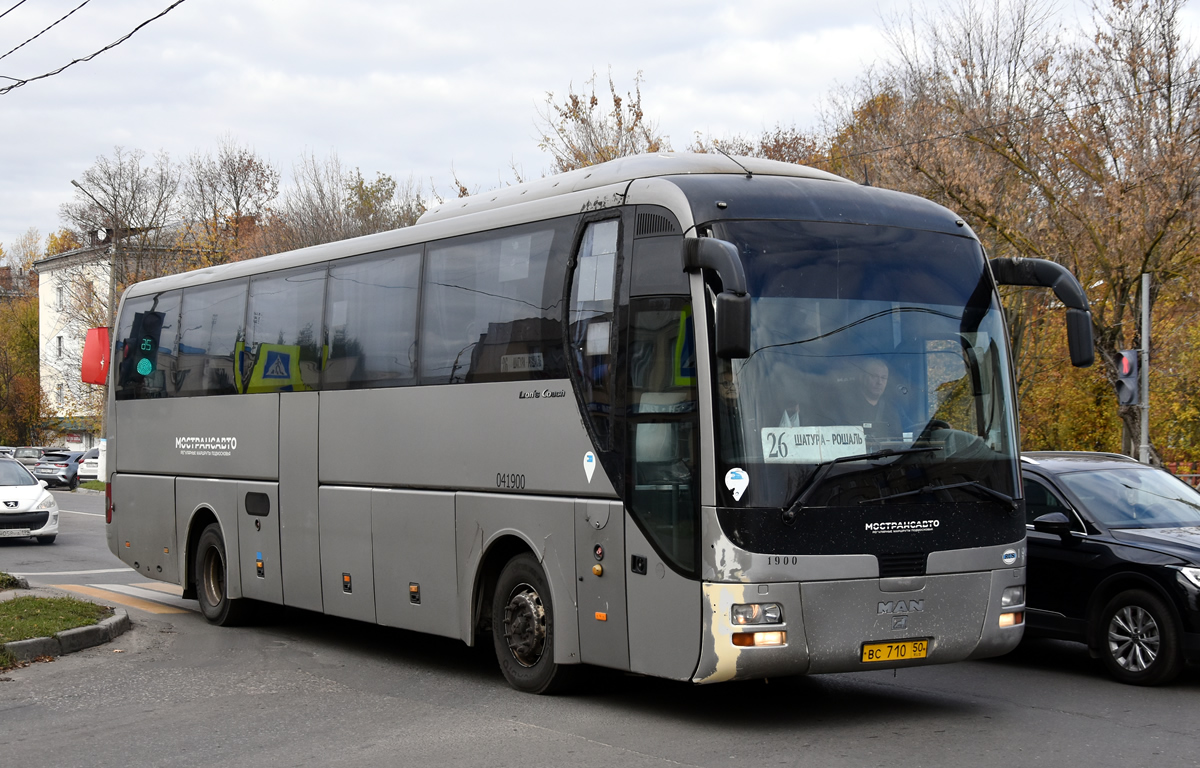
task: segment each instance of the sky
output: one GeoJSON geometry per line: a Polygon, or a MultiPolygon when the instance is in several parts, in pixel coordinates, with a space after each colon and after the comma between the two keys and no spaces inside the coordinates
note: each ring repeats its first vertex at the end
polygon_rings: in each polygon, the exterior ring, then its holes
{"type": "MultiPolygon", "coordinates": [[[[759,132],[778,124],[814,127],[826,96],[888,53],[882,19],[909,5],[907,0],[746,0],[736,3],[701,0],[609,0],[605,3],[345,0],[186,0],[114,48],[45,79],[33,80],[0,96],[0,246],[9,245],[32,226],[44,238],[64,225],[58,209],[76,194],[69,182],[117,146],[182,161],[195,152],[213,153],[226,136],[268,158],[288,180],[292,167],[305,153],[324,158],[335,151],[345,169],[359,168],[368,179],[381,172],[450,194],[452,173],[472,188],[489,189],[511,181],[513,164],[528,178],[548,171],[551,157],[537,147],[537,115],[549,91],[561,97],[597,73],[605,90],[608,72],[623,93],[641,71],[643,108],[678,150],[692,143],[696,133],[718,138],[759,132]]],[[[0,64],[0,88],[50,71],[103,48],[169,7],[176,0],[0,0],[0,64]],[[22,47],[17,47],[70,12],[69,17],[22,47]]]]}

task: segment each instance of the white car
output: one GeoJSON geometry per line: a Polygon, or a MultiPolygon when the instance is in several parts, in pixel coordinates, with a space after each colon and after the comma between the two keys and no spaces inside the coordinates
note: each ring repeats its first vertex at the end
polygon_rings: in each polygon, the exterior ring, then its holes
{"type": "Polygon", "coordinates": [[[79,481],[89,481],[98,479],[99,469],[99,462],[98,460],[99,448],[92,448],[84,454],[78,473],[79,481]]]}
{"type": "Polygon", "coordinates": [[[0,538],[35,537],[39,544],[49,544],[54,542],[59,528],[59,511],[55,498],[47,489],[47,482],[36,479],[19,461],[11,459],[0,459],[0,538]]]}

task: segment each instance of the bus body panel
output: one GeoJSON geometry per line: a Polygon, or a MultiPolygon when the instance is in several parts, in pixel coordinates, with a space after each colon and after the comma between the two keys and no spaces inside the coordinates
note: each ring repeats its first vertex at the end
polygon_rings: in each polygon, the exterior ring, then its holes
{"type": "MultiPolygon", "coordinates": [[[[485,555],[498,540],[508,537],[519,539],[537,556],[550,587],[555,629],[555,663],[580,663],[580,645],[578,629],[574,523],[576,499],[463,492],[456,495],[456,548],[458,568],[459,617],[460,637],[472,646],[476,641],[473,608],[479,583],[480,565],[485,555]]],[[[491,605],[483,605],[482,610],[491,611],[491,605]]]]}
{"type": "Polygon", "coordinates": [[[114,550],[120,559],[146,577],[177,583],[180,571],[174,510],[174,478],[129,473],[115,477],[111,488],[114,511],[113,521],[118,547],[114,550]]]}
{"type": "Polygon", "coordinates": [[[242,596],[274,604],[281,604],[285,601],[281,567],[280,538],[281,509],[278,503],[278,483],[251,482],[241,481],[237,483],[237,525],[239,548],[239,560],[229,560],[240,563],[242,596]]]}
{"type": "Polygon", "coordinates": [[[376,621],[372,531],[371,489],[321,486],[319,491],[320,565],[324,612],[331,615],[371,622],[376,621]]]}
{"type": "Polygon", "coordinates": [[[576,572],[578,579],[578,609],[580,660],[584,663],[624,670],[629,670],[629,653],[626,597],[625,512],[621,502],[580,499],[575,502],[576,572]]]}
{"type": "Polygon", "coordinates": [[[324,484],[458,489],[617,497],[603,471],[585,472],[585,457],[594,451],[584,428],[569,381],[549,380],[327,392],[321,394],[319,441],[320,481],[324,484]]]}
{"type": "Polygon", "coordinates": [[[323,608],[321,581],[317,458],[318,454],[319,394],[303,391],[280,398],[279,487],[279,537],[283,584],[283,600],[286,605],[320,612],[323,608]]]}
{"type": "MultiPolygon", "coordinates": [[[[175,515],[180,562],[186,558],[192,558],[193,553],[184,551],[190,532],[193,537],[199,537],[203,527],[197,516],[212,513],[220,527],[225,549],[227,564],[241,563],[239,542],[238,511],[238,481],[190,478],[175,479],[175,515]]],[[[226,590],[230,598],[242,598],[241,567],[227,567],[226,590]]],[[[194,570],[195,564],[189,559],[186,567],[194,570]]],[[[143,526],[149,521],[144,517],[138,524],[143,526]]],[[[176,583],[185,584],[188,579],[181,579],[176,583]]],[[[190,578],[191,573],[180,570],[190,578]]],[[[118,515],[114,511],[114,523],[118,515]]]]}
{"type": "Polygon", "coordinates": [[[696,668],[700,652],[703,595],[699,581],[679,575],[660,558],[644,535],[630,517],[625,520],[625,558],[621,566],[627,569],[626,586],[628,604],[629,668],[633,672],[678,680],[690,680],[696,668]],[[634,556],[644,558],[642,573],[633,571],[631,560],[634,556]]]}
{"type": "Polygon", "coordinates": [[[423,491],[374,489],[371,495],[372,539],[377,618],[380,624],[455,638],[460,636],[458,617],[460,604],[455,553],[455,494],[423,491]]]}
{"type": "Polygon", "coordinates": [[[765,584],[703,584],[703,615],[701,656],[692,682],[707,684],[737,679],[804,674],[811,671],[799,583],[786,582],[765,584]],[[735,604],[778,603],[782,610],[782,621],[778,624],[756,626],[751,629],[785,632],[784,644],[768,647],[741,647],[733,645],[733,635],[749,628],[733,625],[731,612],[735,604]]]}
{"type": "Polygon", "coordinates": [[[122,401],[116,411],[116,430],[122,444],[116,456],[115,471],[120,472],[275,481],[278,477],[279,437],[279,394],[256,394],[217,398],[166,398],[122,401]]]}

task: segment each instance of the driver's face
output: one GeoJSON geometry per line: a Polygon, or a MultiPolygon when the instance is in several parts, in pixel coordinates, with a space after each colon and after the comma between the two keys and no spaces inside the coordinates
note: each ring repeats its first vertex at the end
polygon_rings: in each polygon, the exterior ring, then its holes
{"type": "Polygon", "coordinates": [[[889,370],[886,364],[881,361],[875,360],[867,363],[864,367],[862,380],[865,394],[873,401],[878,400],[886,389],[889,376],[889,370]]]}

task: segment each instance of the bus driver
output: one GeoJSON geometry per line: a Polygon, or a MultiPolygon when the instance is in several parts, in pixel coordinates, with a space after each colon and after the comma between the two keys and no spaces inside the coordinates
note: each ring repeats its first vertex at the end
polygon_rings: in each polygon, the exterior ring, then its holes
{"type": "Polygon", "coordinates": [[[886,396],[889,373],[889,368],[886,362],[879,358],[871,357],[864,360],[858,365],[859,373],[843,412],[843,423],[856,426],[861,425],[867,433],[877,436],[890,435],[899,435],[900,429],[898,413],[886,396]]]}

